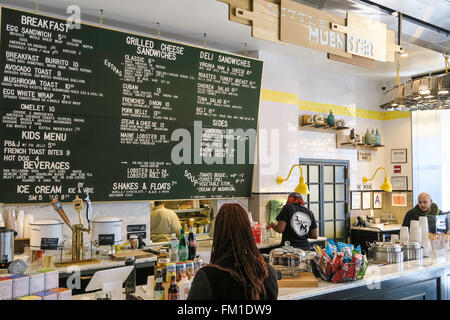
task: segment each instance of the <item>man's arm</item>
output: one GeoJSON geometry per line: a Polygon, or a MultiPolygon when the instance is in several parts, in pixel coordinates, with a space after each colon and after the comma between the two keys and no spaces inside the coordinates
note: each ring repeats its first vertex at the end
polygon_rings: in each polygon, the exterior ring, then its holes
{"type": "Polygon", "coordinates": [[[276,223],[274,222],[270,223],[270,227],[275,230],[275,231],[279,233],[283,233],[285,230],[286,226],[286,222],[281,220],[276,223]]]}
{"type": "Polygon", "coordinates": [[[309,234],[309,238],[313,239],[317,239],[318,237],[318,228],[315,228],[311,230],[309,234]]]}

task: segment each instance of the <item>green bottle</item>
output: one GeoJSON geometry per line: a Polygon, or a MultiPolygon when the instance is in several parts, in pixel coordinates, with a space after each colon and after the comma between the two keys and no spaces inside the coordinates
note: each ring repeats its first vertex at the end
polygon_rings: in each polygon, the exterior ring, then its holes
{"type": "Polygon", "coordinates": [[[364,139],[364,143],[366,144],[370,144],[370,134],[369,129],[367,129],[364,139]]]}
{"type": "Polygon", "coordinates": [[[332,111],[333,110],[330,110],[330,114],[328,116],[328,123],[329,127],[334,127],[334,115],[332,111]]]}
{"type": "Polygon", "coordinates": [[[185,238],[185,230],[183,229],[181,229],[181,233],[179,245],[179,250],[178,254],[179,258],[179,261],[184,261],[188,260],[189,253],[189,249],[185,238]]]}

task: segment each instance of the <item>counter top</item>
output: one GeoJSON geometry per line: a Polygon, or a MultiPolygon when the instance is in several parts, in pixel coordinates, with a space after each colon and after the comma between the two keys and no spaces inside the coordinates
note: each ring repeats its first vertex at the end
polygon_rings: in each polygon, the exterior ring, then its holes
{"type": "MultiPolygon", "coordinates": [[[[100,260],[100,263],[90,264],[77,265],[81,271],[101,269],[116,267],[125,266],[125,261],[114,261],[110,258],[105,256],[95,257],[100,260]]],[[[26,272],[32,272],[44,269],[43,268],[41,263],[28,263],[28,267],[26,272]]],[[[157,258],[155,255],[151,257],[143,258],[136,259],[136,264],[151,262],[156,262],[157,258]]],[[[51,268],[57,270],[61,273],[72,273],[67,271],[69,267],[70,269],[70,266],[66,267],[57,267],[51,268]]],[[[28,259],[28,256],[22,255],[15,255],[14,259],[21,259],[25,261],[28,259]]],[[[70,261],[71,256],[63,256],[63,261],[70,261]]],[[[60,262],[59,256],[57,256],[55,262],[60,262]]]]}
{"type": "MultiPolygon", "coordinates": [[[[370,288],[375,288],[379,282],[402,277],[407,277],[417,273],[421,273],[427,271],[431,271],[445,267],[450,267],[450,251],[447,251],[444,256],[426,258],[419,260],[414,260],[401,263],[384,265],[374,264],[369,264],[364,279],[345,283],[333,283],[324,281],[319,278],[319,286],[314,288],[279,288],[278,300],[292,300],[310,298],[329,293],[355,288],[361,286],[367,286],[370,288]]],[[[145,286],[138,286],[136,290],[136,295],[146,300],[153,300],[153,292],[145,286]]],[[[88,300],[95,299],[95,293],[79,295],[73,296],[72,300],[88,300]]],[[[114,299],[125,299],[124,295],[118,294],[114,299]]]]}
{"type": "Polygon", "coordinates": [[[376,226],[364,227],[351,226],[351,229],[356,230],[361,230],[366,231],[377,232],[381,231],[382,232],[393,231],[397,231],[401,229],[401,225],[399,224],[389,224],[387,225],[380,225],[376,226]]]}

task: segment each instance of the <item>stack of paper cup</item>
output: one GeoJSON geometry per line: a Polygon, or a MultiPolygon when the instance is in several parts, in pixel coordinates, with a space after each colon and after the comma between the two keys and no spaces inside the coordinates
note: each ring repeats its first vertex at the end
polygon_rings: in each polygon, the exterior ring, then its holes
{"type": "Polygon", "coordinates": [[[400,230],[400,240],[401,242],[405,242],[409,241],[409,228],[405,226],[402,226],[400,230]]]}
{"type": "Polygon", "coordinates": [[[413,241],[422,242],[422,233],[421,228],[419,224],[419,221],[413,220],[410,223],[410,240],[413,241]]]}
{"type": "Polygon", "coordinates": [[[419,224],[422,230],[422,238],[426,238],[425,237],[428,239],[429,238],[428,231],[428,220],[425,216],[421,216],[420,218],[419,216],[419,224]]]}
{"type": "Polygon", "coordinates": [[[33,216],[31,214],[27,214],[29,215],[26,215],[24,225],[24,237],[25,239],[29,239],[30,237],[30,230],[31,228],[30,223],[33,223],[33,216]]]}

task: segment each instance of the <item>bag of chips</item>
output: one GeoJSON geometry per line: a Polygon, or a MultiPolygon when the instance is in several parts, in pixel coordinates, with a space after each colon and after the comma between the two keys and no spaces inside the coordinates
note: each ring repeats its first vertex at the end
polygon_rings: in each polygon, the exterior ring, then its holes
{"type": "Polygon", "coordinates": [[[335,252],[338,251],[337,245],[333,239],[329,238],[327,241],[327,246],[325,250],[325,253],[329,256],[327,257],[333,258],[335,252]]]}
{"type": "Polygon", "coordinates": [[[350,244],[342,243],[343,242],[338,242],[337,245],[337,250],[344,253],[344,259],[343,259],[345,263],[351,262],[353,255],[354,245],[350,244]]]}
{"type": "Polygon", "coordinates": [[[344,254],[341,252],[337,252],[334,257],[332,267],[332,271],[333,275],[335,273],[342,267],[343,263],[343,258],[344,254]]]}

